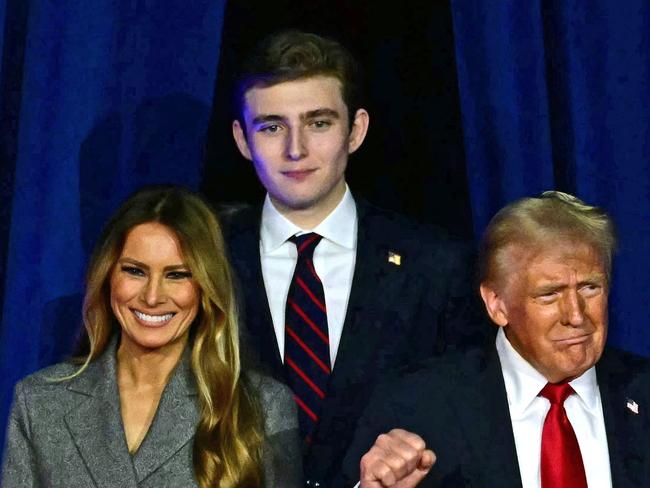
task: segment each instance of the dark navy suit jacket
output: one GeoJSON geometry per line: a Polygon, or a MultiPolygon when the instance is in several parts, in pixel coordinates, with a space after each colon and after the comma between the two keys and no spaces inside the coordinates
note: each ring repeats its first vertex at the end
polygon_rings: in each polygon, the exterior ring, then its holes
{"type": "MultiPolygon", "coordinates": [[[[320,420],[311,445],[304,446],[306,478],[312,486],[330,486],[333,477],[340,474],[341,462],[350,442],[358,420],[377,381],[389,371],[442,351],[446,345],[474,341],[478,330],[468,328],[467,324],[476,324],[477,306],[472,290],[471,258],[468,248],[461,243],[444,237],[442,231],[420,226],[399,215],[379,209],[363,202],[357,202],[358,220],[357,252],[352,286],[341,339],[320,420]],[[388,261],[389,252],[398,253],[401,259],[400,266],[388,261]]],[[[285,375],[274,332],[261,270],[259,248],[261,207],[242,209],[226,219],[225,231],[244,304],[243,311],[246,349],[272,376],[285,381],[285,375]]]]}
{"type": "MultiPolygon", "coordinates": [[[[396,428],[402,428],[419,434],[436,454],[437,462],[420,486],[424,488],[501,487],[522,487],[505,388],[496,347],[488,348],[453,354],[427,362],[422,369],[406,374],[379,386],[360,422],[352,445],[344,461],[345,476],[332,486],[353,486],[359,479],[359,460],[374,442],[378,434],[396,428]]],[[[650,457],[650,361],[615,349],[606,349],[596,368],[607,434],[613,487],[618,488],[650,486],[648,476],[650,457]],[[638,405],[638,414],[627,406],[631,400],[638,405]]]]}

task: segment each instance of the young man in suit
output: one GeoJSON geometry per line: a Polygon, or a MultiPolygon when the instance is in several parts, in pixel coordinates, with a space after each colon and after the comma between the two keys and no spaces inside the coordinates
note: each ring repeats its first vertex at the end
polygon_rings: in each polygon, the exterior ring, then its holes
{"type": "Polygon", "coordinates": [[[602,211],[562,192],[546,192],[539,198],[525,198],[506,207],[495,216],[486,230],[480,255],[481,295],[490,318],[498,327],[497,335],[486,348],[443,358],[401,380],[379,388],[362,419],[352,447],[346,459],[347,485],[361,478],[361,488],[386,486],[415,487],[421,480],[424,487],[498,486],[503,487],[649,487],[650,453],[650,419],[646,410],[650,402],[650,361],[606,347],[608,298],[615,241],[611,219],[602,211]],[[377,438],[377,434],[393,427],[399,428],[377,438]]]}
{"type": "Polygon", "coordinates": [[[340,463],[373,384],[385,372],[431,355],[449,343],[460,341],[464,330],[455,324],[471,323],[470,270],[468,254],[463,246],[444,237],[441,231],[420,226],[400,216],[374,207],[353,197],[344,177],[349,155],[361,147],[369,126],[369,113],[360,106],[356,63],[339,43],[308,33],[289,31],[270,36],[247,60],[239,79],[237,97],[239,113],[233,124],[234,139],[243,156],[251,161],[267,194],[263,207],[237,212],[226,225],[232,261],[240,281],[244,303],[244,322],[250,349],[265,368],[292,386],[299,409],[301,430],[305,440],[305,473],[308,486],[330,486],[331,478],[340,471],[340,463]]]}

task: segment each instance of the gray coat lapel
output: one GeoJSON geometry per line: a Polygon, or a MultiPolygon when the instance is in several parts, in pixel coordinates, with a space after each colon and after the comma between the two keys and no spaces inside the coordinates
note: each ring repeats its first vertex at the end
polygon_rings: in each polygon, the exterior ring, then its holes
{"type": "Polygon", "coordinates": [[[192,440],[197,422],[199,417],[196,402],[196,389],[191,370],[189,349],[186,349],[181,360],[163,393],[155,416],[148,432],[140,447],[133,457],[133,462],[138,481],[141,482],[153,473],[183,447],[192,440]]]}
{"type": "Polygon", "coordinates": [[[71,380],[68,389],[86,396],[75,409],[71,410],[64,418],[66,425],[93,480],[97,487],[137,487],[135,474],[123,431],[116,377],[115,351],[117,342],[115,338],[100,358],[89,365],[81,375],[71,380]]]}

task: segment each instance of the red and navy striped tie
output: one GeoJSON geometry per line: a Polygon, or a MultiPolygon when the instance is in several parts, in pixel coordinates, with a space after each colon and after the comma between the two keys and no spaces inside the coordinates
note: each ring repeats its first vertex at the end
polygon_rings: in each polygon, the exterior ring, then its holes
{"type": "Polygon", "coordinates": [[[327,318],[323,287],[313,265],[313,253],[322,237],[314,232],[289,238],[297,246],[298,257],[288,295],[285,316],[285,339],[284,362],[295,400],[298,406],[300,432],[307,442],[311,443],[311,436],[320,416],[321,406],[325,397],[329,377],[331,372],[327,318]]]}

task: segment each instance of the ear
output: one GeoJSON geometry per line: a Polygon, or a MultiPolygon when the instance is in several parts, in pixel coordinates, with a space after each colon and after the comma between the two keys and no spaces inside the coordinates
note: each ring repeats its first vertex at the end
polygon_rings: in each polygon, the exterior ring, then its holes
{"type": "Polygon", "coordinates": [[[239,121],[240,120],[234,120],[232,124],[233,137],[239,150],[243,157],[249,160],[252,160],[251,152],[248,143],[244,129],[239,121]]]}
{"type": "Polygon", "coordinates": [[[505,327],[508,323],[508,314],[506,305],[500,293],[499,293],[489,285],[485,283],[481,283],[480,288],[480,293],[488,314],[493,322],[500,327],[505,327]]]}
{"type": "Polygon", "coordinates": [[[363,142],[367,133],[369,124],[369,115],[365,109],[358,109],[355,114],[354,117],[351,130],[349,135],[348,148],[348,153],[351,154],[359,148],[363,142]]]}

